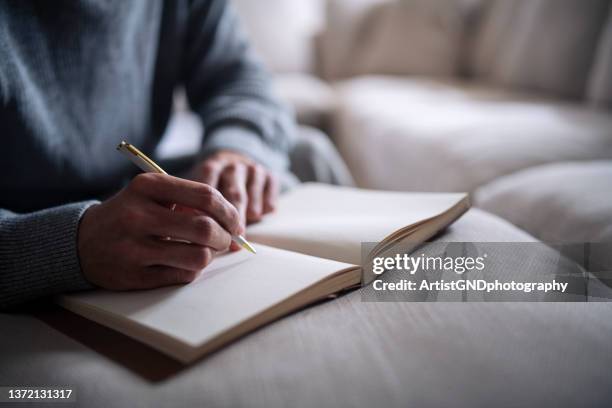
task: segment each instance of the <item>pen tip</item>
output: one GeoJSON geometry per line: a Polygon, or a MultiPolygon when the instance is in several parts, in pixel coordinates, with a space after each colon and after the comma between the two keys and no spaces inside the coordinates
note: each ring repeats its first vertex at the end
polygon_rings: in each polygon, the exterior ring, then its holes
{"type": "Polygon", "coordinates": [[[253,254],[257,254],[257,252],[254,247],[253,247],[247,243],[248,244],[243,245],[244,248],[253,254]]]}
{"type": "Polygon", "coordinates": [[[256,254],[257,252],[253,246],[241,235],[235,235],[231,238],[244,249],[252,253],[252,254],[256,254]]]}

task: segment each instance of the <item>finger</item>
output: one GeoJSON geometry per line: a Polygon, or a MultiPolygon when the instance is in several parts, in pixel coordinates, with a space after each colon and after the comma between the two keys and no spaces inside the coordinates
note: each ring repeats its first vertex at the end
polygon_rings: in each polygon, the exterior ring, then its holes
{"type": "Polygon", "coordinates": [[[201,272],[197,271],[193,271],[170,267],[155,265],[156,266],[145,267],[140,273],[137,280],[137,287],[133,289],[150,289],[173,285],[190,283],[198,277],[201,272]]]}
{"type": "Polygon", "coordinates": [[[180,213],[195,214],[206,214],[202,211],[198,210],[188,207],[181,205],[175,205],[174,208],[170,207],[167,208],[171,209],[174,212],[180,213]]]}
{"type": "Polygon", "coordinates": [[[213,218],[203,214],[183,213],[170,211],[160,208],[156,208],[150,214],[150,219],[148,223],[147,234],[159,237],[170,237],[177,239],[185,240],[197,245],[209,247],[219,251],[223,251],[229,248],[231,241],[231,235],[213,218]]]}
{"type": "Polygon", "coordinates": [[[272,174],[268,172],[266,179],[264,188],[263,199],[263,213],[265,214],[274,211],[278,199],[279,191],[279,186],[278,179],[272,174]]]}
{"type": "Polygon", "coordinates": [[[263,198],[266,179],[266,170],[262,167],[258,165],[253,165],[248,167],[248,176],[247,189],[248,201],[246,213],[247,221],[252,222],[259,221],[261,218],[263,210],[263,198]]]}
{"type": "Polygon", "coordinates": [[[130,186],[135,193],[147,197],[160,204],[172,202],[204,212],[212,217],[222,226],[232,234],[238,234],[242,232],[242,227],[240,215],[234,206],[223,197],[220,192],[209,185],[161,174],[145,173],[135,177],[130,186]]]}
{"type": "Polygon", "coordinates": [[[241,163],[233,163],[226,166],[220,177],[220,190],[227,200],[235,206],[239,214],[242,226],[245,226],[246,216],[247,194],[246,189],[247,173],[247,169],[245,165],[241,163]]]}
{"type": "Polygon", "coordinates": [[[211,186],[215,188],[218,188],[219,179],[221,172],[223,169],[223,163],[218,160],[209,159],[202,164],[200,168],[200,174],[198,175],[202,182],[211,186]]]}
{"type": "Polygon", "coordinates": [[[212,261],[215,251],[211,248],[198,245],[169,241],[164,241],[157,239],[152,239],[148,246],[148,255],[146,258],[146,266],[151,266],[158,265],[192,271],[199,271],[206,267],[212,261]]]}

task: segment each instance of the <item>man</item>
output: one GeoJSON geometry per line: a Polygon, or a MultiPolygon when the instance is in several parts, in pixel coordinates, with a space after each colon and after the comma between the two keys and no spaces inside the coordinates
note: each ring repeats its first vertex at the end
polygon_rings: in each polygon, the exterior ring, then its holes
{"type": "Polygon", "coordinates": [[[0,305],[6,307],[43,296],[98,286],[115,290],[141,289],[191,282],[218,252],[231,248],[231,234],[243,233],[246,223],[257,221],[274,208],[279,188],[276,175],[287,171],[289,152],[295,143],[293,121],[270,94],[269,78],[256,61],[239,30],[235,16],[224,0],[131,1],[119,0],[65,0],[50,2],[31,0],[0,4],[0,131],[2,143],[0,165],[0,305]],[[136,175],[135,167],[113,149],[123,138],[151,154],[164,131],[171,109],[172,94],[177,85],[184,86],[190,106],[200,117],[205,128],[204,143],[190,180],[155,174],[136,175]],[[167,236],[192,241],[192,245],[160,239],[167,236]],[[171,204],[177,204],[182,211],[170,211],[171,204]]]}

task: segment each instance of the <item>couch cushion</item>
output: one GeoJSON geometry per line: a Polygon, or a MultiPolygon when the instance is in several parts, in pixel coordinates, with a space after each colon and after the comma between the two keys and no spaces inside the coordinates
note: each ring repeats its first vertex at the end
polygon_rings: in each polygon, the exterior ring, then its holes
{"type": "Polygon", "coordinates": [[[565,0],[494,0],[486,16],[475,47],[474,68],[476,74],[494,83],[550,92],[564,96],[576,98],[584,96],[591,66],[594,58],[601,29],[606,17],[610,4],[609,0],[591,0],[587,1],[565,0]]]}
{"type": "Polygon", "coordinates": [[[339,94],[334,136],[340,151],[360,186],[372,188],[431,191],[473,191],[479,186],[496,178],[531,166],[558,161],[606,159],[612,157],[612,114],[587,109],[579,105],[565,104],[533,95],[521,94],[468,83],[384,77],[364,77],[343,82],[337,85],[339,94]]]}
{"type": "Polygon", "coordinates": [[[385,3],[375,7],[367,14],[353,44],[353,56],[347,69],[352,75],[376,74],[452,76],[458,73],[465,28],[463,4],[455,0],[407,0],[400,2],[385,3]]]}
{"type": "Polygon", "coordinates": [[[347,61],[352,61],[353,46],[358,32],[363,21],[371,10],[377,5],[394,1],[392,0],[328,0],[326,10],[327,25],[317,40],[320,59],[321,75],[327,79],[337,79],[349,75],[347,61]]]}
{"type": "Polygon", "coordinates": [[[459,49],[465,48],[464,39],[473,18],[488,0],[327,0],[327,26],[318,39],[321,75],[327,79],[337,79],[369,73],[384,74],[440,74],[447,75],[463,68],[466,53],[459,49]]]}
{"type": "Polygon", "coordinates": [[[475,195],[475,203],[480,207],[498,215],[529,232],[537,238],[550,242],[612,242],[612,160],[604,161],[553,164],[531,168],[496,180],[478,189],[475,195]]]}
{"type": "MultiPolygon", "coordinates": [[[[77,391],[79,405],[90,408],[123,407],[243,407],[266,408],[282,406],[301,407],[339,406],[400,408],[410,406],[451,406],[460,408],[525,406],[584,407],[606,406],[612,396],[608,378],[604,375],[612,365],[611,339],[612,333],[612,304],[537,303],[517,302],[486,304],[383,302],[364,302],[359,290],[299,311],[238,340],[203,360],[186,367],[175,364],[152,350],[98,325],[90,324],[47,306],[41,316],[47,324],[24,313],[0,314],[0,325],[5,335],[0,336],[0,376],[5,384],[68,384],[77,391]]],[[[471,210],[442,239],[461,242],[481,240],[523,241],[529,236],[494,216],[471,210]]],[[[504,264],[509,273],[517,272],[504,264]]]]}
{"type": "Polygon", "coordinates": [[[312,75],[299,73],[288,73],[275,76],[274,86],[278,94],[288,105],[292,106],[294,110],[299,123],[319,128],[323,128],[328,125],[335,106],[335,93],[329,84],[312,75]]]}
{"type": "Polygon", "coordinates": [[[612,107],[612,7],[609,12],[607,22],[605,28],[602,32],[597,49],[597,53],[589,81],[588,98],[591,102],[598,106],[602,106],[612,107]]]}
{"type": "Polygon", "coordinates": [[[324,24],[324,0],[293,1],[289,0],[231,0],[235,6],[252,43],[268,67],[275,72],[309,72],[313,70],[315,64],[314,37],[322,28],[324,24]]]}

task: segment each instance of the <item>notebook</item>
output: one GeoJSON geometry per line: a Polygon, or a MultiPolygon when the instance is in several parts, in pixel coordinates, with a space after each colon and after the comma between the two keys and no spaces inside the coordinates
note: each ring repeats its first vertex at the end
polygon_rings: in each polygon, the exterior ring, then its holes
{"type": "Polygon", "coordinates": [[[257,328],[299,309],[337,293],[361,284],[362,242],[378,242],[367,256],[373,257],[401,242],[422,243],[453,222],[469,208],[468,195],[460,193],[409,193],[374,191],[314,184],[301,185],[281,198],[276,211],[261,222],[248,228],[247,237],[257,248],[257,255],[242,251],[220,255],[190,284],[143,291],[117,292],[98,290],[61,296],[57,302],[66,309],[120,332],[152,347],[185,364],[202,357],[257,328]]]}

